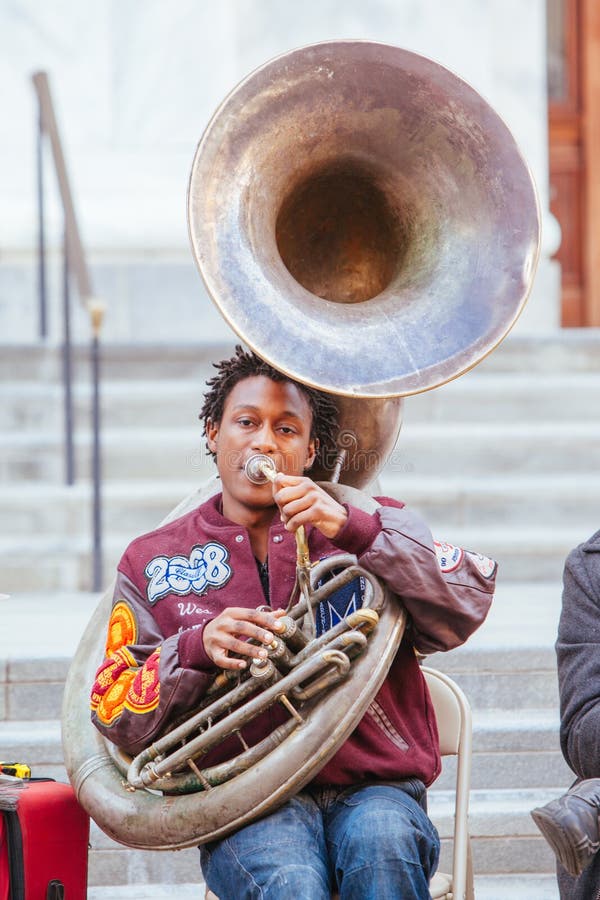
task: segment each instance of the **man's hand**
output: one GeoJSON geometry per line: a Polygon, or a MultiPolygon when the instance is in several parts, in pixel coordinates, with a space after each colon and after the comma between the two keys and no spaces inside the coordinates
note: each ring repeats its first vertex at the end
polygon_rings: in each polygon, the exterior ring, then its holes
{"type": "Polygon", "coordinates": [[[228,654],[235,653],[251,658],[267,658],[267,649],[248,643],[247,639],[251,638],[267,646],[274,640],[274,632],[280,632],[285,627],[277,620],[285,614],[285,610],[269,611],[254,609],[229,607],[205,625],[203,632],[203,641],[205,651],[214,664],[220,668],[236,670],[247,668],[247,662],[243,659],[238,659],[228,654]]]}
{"type": "Polygon", "coordinates": [[[341,504],[308,477],[277,474],[273,484],[273,496],[281,514],[281,518],[287,530],[294,532],[302,525],[313,524],[326,538],[335,539],[347,521],[347,511],[341,504]]]}

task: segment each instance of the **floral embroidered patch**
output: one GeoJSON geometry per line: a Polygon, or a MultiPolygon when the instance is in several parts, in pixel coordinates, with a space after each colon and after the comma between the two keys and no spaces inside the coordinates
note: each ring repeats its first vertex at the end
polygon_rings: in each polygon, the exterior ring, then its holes
{"type": "Polygon", "coordinates": [[[144,664],[137,672],[128,692],[125,704],[126,708],[136,713],[143,714],[150,712],[159,705],[160,685],[159,674],[160,646],[150,655],[144,664]]]}
{"type": "Polygon", "coordinates": [[[101,722],[110,726],[121,714],[126,702],[127,693],[136,675],[137,669],[131,667],[126,655],[118,651],[111,657],[106,659],[98,671],[91,695],[91,708],[101,722]]]}

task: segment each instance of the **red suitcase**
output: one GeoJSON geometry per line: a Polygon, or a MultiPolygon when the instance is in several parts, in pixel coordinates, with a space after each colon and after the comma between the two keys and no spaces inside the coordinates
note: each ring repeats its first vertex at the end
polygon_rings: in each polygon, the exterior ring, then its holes
{"type": "Polygon", "coordinates": [[[0,794],[0,900],[85,900],[87,893],[87,878],[89,831],[89,817],[77,802],[73,789],[68,785],[53,781],[31,779],[16,787],[1,785],[0,794]]]}

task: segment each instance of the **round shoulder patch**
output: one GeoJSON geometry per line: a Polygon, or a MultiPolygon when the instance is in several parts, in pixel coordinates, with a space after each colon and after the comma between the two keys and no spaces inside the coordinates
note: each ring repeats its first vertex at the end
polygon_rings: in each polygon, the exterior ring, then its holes
{"type": "Polygon", "coordinates": [[[490,579],[495,573],[497,566],[496,561],[476,552],[468,551],[467,555],[481,574],[485,579],[490,579]]]}
{"type": "Polygon", "coordinates": [[[105,656],[109,657],[114,656],[117,651],[128,645],[134,645],[137,641],[137,625],[133,611],[129,605],[123,600],[119,600],[113,607],[109,621],[107,639],[105,650],[105,656]]]}
{"type": "Polygon", "coordinates": [[[460,566],[465,552],[460,548],[445,542],[440,542],[434,541],[434,545],[439,565],[442,572],[447,573],[454,571],[460,566]]]}

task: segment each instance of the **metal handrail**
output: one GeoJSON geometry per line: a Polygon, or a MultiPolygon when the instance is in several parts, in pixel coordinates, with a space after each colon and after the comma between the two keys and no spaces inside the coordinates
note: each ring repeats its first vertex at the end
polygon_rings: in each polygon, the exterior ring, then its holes
{"type": "Polygon", "coordinates": [[[32,78],[38,101],[37,176],[38,180],[39,244],[38,280],[40,311],[40,336],[45,339],[47,332],[46,296],[47,292],[43,165],[44,137],[49,138],[64,218],[63,257],[63,381],[65,404],[65,439],[66,483],[71,486],[75,480],[73,439],[72,369],[72,348],[70,328],[70,275],[74,276],[80,300],[90,317],[91,335],[90,356],[92,383],[92,487],[93,491],[92,516],[93,552],[92,583],[94,591],[100,591],[102,584],[102,541],[100,415],[100,338],[105,310],[104,302],[95,297],[79,229],[68,175],[46,72],[41,71],[33,74],[32,78]]]}

